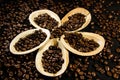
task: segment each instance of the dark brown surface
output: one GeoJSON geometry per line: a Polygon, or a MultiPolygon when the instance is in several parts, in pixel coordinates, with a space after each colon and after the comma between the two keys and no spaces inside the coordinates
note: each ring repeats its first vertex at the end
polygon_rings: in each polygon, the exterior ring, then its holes
{"type": "Polygon", "coordinates": [[[87,0],[37,0],[12,0],[8,1],[6,0],[4,1],[2,0],[0,4],[0,80],[29,80],[78,80],[83,79],[87,80],[92,78],[92,80],[119,80],[120,78],[120,54],[118,49],[120,49],[120,1],[118,0],[91,0],[93,1],[87,0]],[[69,53],[70,62],[67,69],[64,74],[54,78],[47,77],[40,74],[35,67],[35,58],[37,51],[30,53],[32,54],[18,56],[11,53],[10,53],[9,49],[9,45],[12,39],[18,34],[23,31],[34,28],[29,24],[28,17],[31,12],[40,9],[49,9],[58,14],[61,18],[69,11],[77,7],[83,7],[89,10],[92,16],[92,20],[88,26],[84,29],[82,31],[94,32],[95,33],[102,35],[105,39],[106,41],[104,49],[98,54],[94,56],[88,57],[84,57],[75,55],[71,53],[69,53]],[[110,67],[108,68],[110,69],[106,69],[106,66],[110,67]]]}

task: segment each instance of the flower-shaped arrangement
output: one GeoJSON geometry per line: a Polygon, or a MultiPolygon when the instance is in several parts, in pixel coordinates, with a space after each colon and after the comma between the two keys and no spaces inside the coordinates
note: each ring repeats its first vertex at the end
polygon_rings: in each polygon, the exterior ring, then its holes
{"type": "Polygon", "coordinates": [[[66,70],[69,63],[69,54],[68,50],[75,54],[82,56],[90,56],[94,55],[98,53],[103,49],[105,42],[104,38],[101,36],[97,34],[89,32],[81,32],[79,31],[86,27],[87,27],[91,20],[91,15],[88,10],[87,10],[83,8],[75,8],[68,13],[60,20],[59,16],[53,12],[49,10],[41,10],[35,11],[30,14],[29,19],[30,23],[37,29],[33,29],[25,31],[16,36],[12,41],[10,45],[10,51],[14,54],[21,55],[30,53],[38,49],[40,49],[39,50],[36,56],[35,64],[38,71],[42,74],[48,76],[54,77],[62,74],[66,70]]]}

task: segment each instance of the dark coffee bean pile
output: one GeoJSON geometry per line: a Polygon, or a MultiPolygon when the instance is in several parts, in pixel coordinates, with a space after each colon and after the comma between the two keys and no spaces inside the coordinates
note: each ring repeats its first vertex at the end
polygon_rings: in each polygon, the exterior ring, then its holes
{"type": "Polygon", "coordinates": [[[94,50],[99,47],[99,44],[93,40],[90,40],[86,38],[85,39],[81,33],[80,34],[76,33],[66,33],[65,35],[65,39],[71,46],[72,47],[81,52],[89,52],[94,50]]]}
{"type": "Polygon", "coordinates": [[[15,44],[15,49],[18,51],[24,51],[29,50],[39,45],[46,39],[47,35],[43,32],[40,30],[36,30],[34,33],[30,34],[23,38],[20,38],[18,42],[15,44]]]}
{"type": "Polygon", "coordinates": [[[58,25],[58,23],[54,18],[50,17],[46,12],[45,14],[39,15],[37,16],[39,17],[34,18],[34,20],[36,23],[37,24],[41,27],[43,28],[50,29],[48,30],[52,31],[52,29],[56,28],[58,25]]]}
{"type": "Polygon", "coordinates": [[[120,44],[120,9],[119,11],[120,4],[120,0],[91,0],[93,1],[87,0],[1,0],[0,7],[0,80],[52,80],[120,80],[120,66],[119,68],[120,62],[120,56],[119,52],[120,44]],[[88,9],[92,15],[92,19],[89,25],[84,29],[82,30],[99,34],[104,37],[106,42],[105,45],[104,49],[98,54],[90,57],[84,57],[75,55],[71,53],[69,53],[69,64],[67,69],[64,74],[61,75],[53,78],[44,76],[40,74],[37,70],[35,66],[35,58],[37,51],[32,52],[31,54],[19,56],[13,55],[9,50],[9,46],[11,41],[15,36],[23,31],[31,29],[35,28],[34,27],[30,25],[28,18],[30,13],[31,13],[36,10],[45,9],[49,9],[58,14],[61,19],[65,16],[67,12],[77,7],[82,7],[88,9]]]}
{"type": "Polygon", "coordinates": [[[53,73],[57,73],[62,67],[63,62],[64,64],[64,59],[62,57],[62,53],[61,49],[57,46],[50,46],[48,50],[43,53],[42,60],[42,64],[45,72],[53,73]]]}
{"type": "Polygon", "coordinates": [[[75,30],[79,28],[83,25],[84,22],[85,24],[85,16],[79,13],[78,13],[76,14],[75,14],[71,16],[67,17],[69,18],[69,20],[65,22],[62,26],[54,28],[51,32],[51,38],[60,38],[61,35],[65,33],[65,31],[71,31],[75,30]]]}
{"type": "Polygon", "coordinates": [[[64,23],[62,27],[67,31],[71,31],[79,29],[85,22],[86,20],[85,21],[85,16],[83,14],[79,13],[75,14],[71,16],[68,17],[69,20],[64,23]]]}
{"type": "Polygon", "coordinates": [[[64,30],[61,26],[59,27],[58,27],[52,30],[54,31],[51,31],[51,38],[60,38],[62,34],[63,35],[65,32],[65,28],[64,30]]]}
{"type": "Polygon", "coordinates": [[[75,30],[79,28],[83,25],[84,22],[85,24],[85,16],[80,13],[76,13],[78,14],[75,14],[71,16],[68,17],[69,20],[65,22],[62,26],[54,28],[51,32],[51,38],[59,38],[63,33],[64,35],[65,31],[71,31],[75,30]]]}

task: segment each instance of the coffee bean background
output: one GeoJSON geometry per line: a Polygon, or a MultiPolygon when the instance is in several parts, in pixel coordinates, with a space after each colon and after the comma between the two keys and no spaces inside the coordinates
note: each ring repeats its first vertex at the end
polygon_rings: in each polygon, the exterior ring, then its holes
{"type": "Polygon", "coordinates": [[[91,0],[93,1],[87,0],[0,0],[0,80],[52,80],[77,80],[84,79],[91,80],[89,79],[98,80],[119,80],[120,78],[120,49],[120,1],[118,0],[91,0]],[[68,12],[77,7],[83,7],[89,10],[92,16],[92,18],[91,22],[86,28],[81,31],[85,31],[92,32],[102,35],[105,39],[106,41],[104,49],[98,54],[90,57],[85,57],[74,55],[76,54],[69,53],[69,56],[70,62],[67,69],[64,74],[61,75],[57,77],[51,78],[43,75],[39,73],[35,67],[35,58],[37,51],[32,52],[31,54],[18,56],[11,53],[10,53],[9,49],[9,45],[12,40],[15,36],[23,31],[30,29],[31,29],[35,28],[29,24],[28,18],[29,14],[34,11],[40,9],[49,9],[58,14],[61,18],[68,12]]]}

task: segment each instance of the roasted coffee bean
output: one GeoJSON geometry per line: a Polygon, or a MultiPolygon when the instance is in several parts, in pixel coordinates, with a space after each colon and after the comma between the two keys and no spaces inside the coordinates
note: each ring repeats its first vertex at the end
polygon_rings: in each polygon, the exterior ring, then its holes
{"type": "Polygon", "coordinates": [[[118,48],[116,48],[116,52],[119,53],[120,53],[120,47],[118,48]]]}
{"type": "Polygon", "coordinates": [[[114,72],[113,76],[116,80],[117,79],[119,78],[119,74],[115,73],[114,72]]]}
{"type": "Polygon", "coordinates": [[[76,49],[81,52],[89,52],[95,50],[98,46],[99,48],[99,44],[94,41],[95,40],[90,40],[86,38],[84,38],[82,34],[74,33],[65,33],[65,40],[67,40],[67,41],[71,46],[72,47],[76,49]]]}
{"type": "Polygon", "coordinates": [[[82,72],[77,73],[80,75],[83,75],[85,73],[81,71],[82,72]]]}
{"type": "Polygon", "coordinates": [[[0,71],[0,76],[3,75],[3,71],[0,71]]]}
{"type": "Polygon", "coordinates": [[[109,66],[105,66],[105,70],[108,71],[110,70],[110,67],[109,66]]]}
{"type": "Polygon", "coordinates": [[[9,73],[9,76],[13,76],[13,72],[11,70],[9,73]]]}
{"type": "Polygon", "coordinates": [[[80,79],[83,80],[86,78],[84,76],[80,76],[80,79]]]}
{"type": "Polygon", "coordinates": [[[23,74],[19,69],[17,76],[19,77],[23,75],[23,74]]]}
{"type": "Polygon", "coordinates": [[[26,74],[25,77],[27,80],[29,80],[29,74],[26,74]]]}
{"type": "Polygon", "coordinates": [[[107,75],[110,76],[112,76],[112,73],[109,71],[107,71],[107,75]]]}
{"type": "Polygon", "coordinates": [[[96,72],[92,72],[92,76],[95,77],[96,76],[96,72]]]}
{"type": "Polygon", "coordinates": [[[42,64],[45,72],[54,73],[58,72],[62,67],[63,62],[64,64],[64,58],[63,60],[61,50],[57,45],[55,46],[50,46],[48,50],[43,53],[42,60],[42,64]]]}
{"type": "Polygon", "coordinates": [[[39,45],[45,40],[46,36],[46,34],[40,30],[38,31],[36,30],[35,32],[29,35],[28,35],[24,38],[20,38],[20,39],[15,45],[15,49],[18,51],[25,51],[33,48],[39,45]]]}
{"type": "Polygon", "coordinates": [[[15,66],[16,68],[20,68],[20,64],[16,64],[15,66]]]}
{"type": "Polygon", "coordinates": [[[105,63],[103,64],[108,65],[108,62],[106,61],[103,62],[105,63]]]}
{"type": "Polygon", "coordinates": [[[34,20],[36,24],[43,28],[49,29],[51,31],[55,28],[59,27],[58,26],[58,20],[57,22],[54,18],[50,17],[46,12],[45,14],[39,15],[37,16],[39,17],[35,17],[34,20]]]}
{"type": "Polygon", "coordinates": [[[120,69],[120,66],[118,65],[114,67],[116,67],[116,68],[120,69]]]}
{"type": "Polygon", "coordinates": [[[65,22],[62,26],[62,28],[63,28],[67,31],[71,31],[76,30],[82,26],[85,22],[85,16],[84,15],[80,13],[77,13],[73,15],[68,17],[69,20],[65,22]]]}

